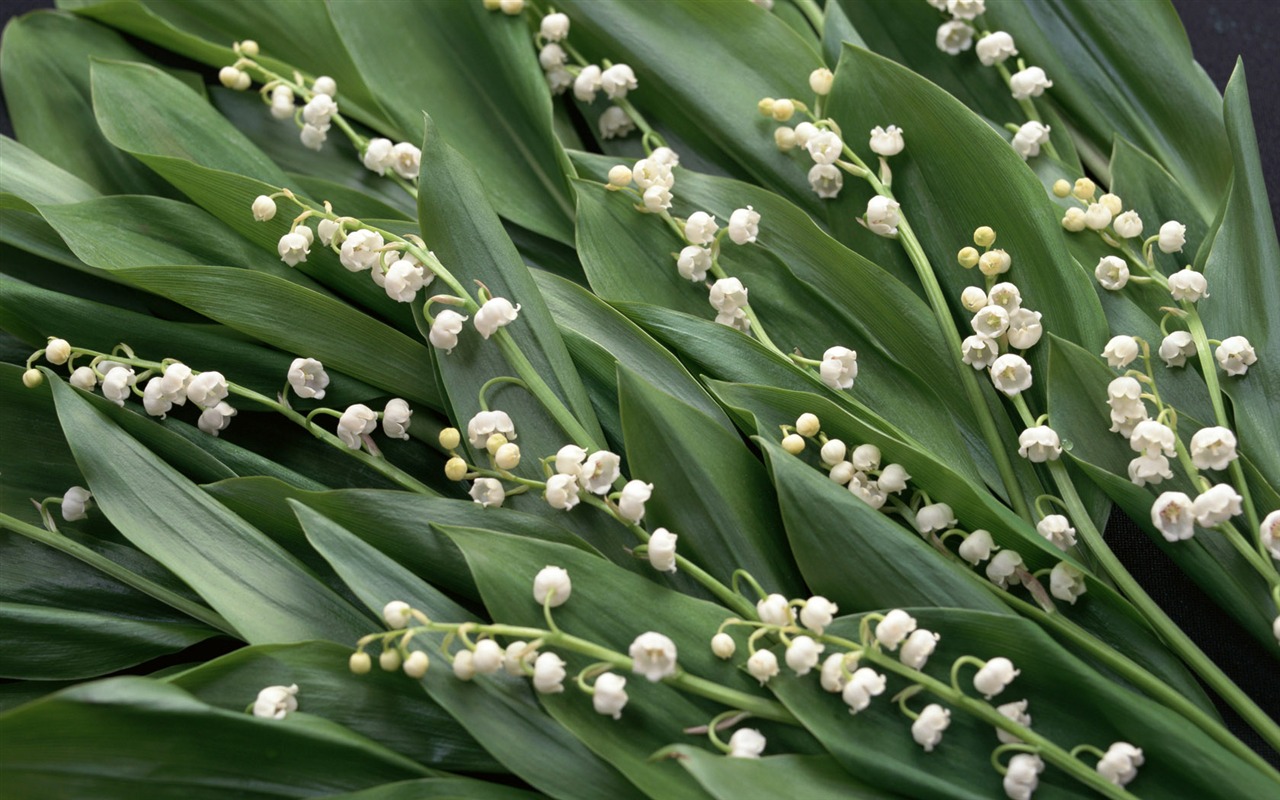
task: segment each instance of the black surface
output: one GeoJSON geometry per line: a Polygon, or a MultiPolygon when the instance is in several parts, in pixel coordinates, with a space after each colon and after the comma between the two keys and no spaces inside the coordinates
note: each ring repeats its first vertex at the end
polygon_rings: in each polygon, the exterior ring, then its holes
{"type": "MultiPolygon", "coordinates": [[[[1253,112],[1273,214],[1280,208],[1280,110],[1277,106],[1277,79],[1280,75],[1280,0],[1173,0],[1185,26],[1196,57],[1221,91],[1235,67],[1237,56],[1242,56],[1249,76],[1253,112]]],[[[1219,609],[1160,551],[1132,521],[1117,513],[1107,528],[1107,540],[1136,579],[1199,646],[1272,716],[1280,718],[1280,673],[1276,663],[1232,619],[1219,609]]],[[[1234,731],[1280,767],[1280,756],[1263,745],[1260,739],[1224,707],[1223,714],[1234,731]]],[[[52,7],[50,0],[0,0],[0,17],[4,20],[33,9],[52,7]]],[[[12,136],[8,115],[0,93],[0,131],[12,136]]],[[[1098,2],[1153,2],[1157,0],[1094,0],[1098,2]]],[[[1143,43],[1135,37],[1135,48],[1143,43]]]]}

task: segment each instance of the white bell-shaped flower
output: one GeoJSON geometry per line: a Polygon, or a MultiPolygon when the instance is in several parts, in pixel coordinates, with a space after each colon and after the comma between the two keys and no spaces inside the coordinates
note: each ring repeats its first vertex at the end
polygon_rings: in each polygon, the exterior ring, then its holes
{"type": "Polygon", "coordinates": [[[296,697],[299,689],[298,685],[294,684],[289,686],[278,685],[266,687],[260,691],[252,707],[253,716],[268,719],[283,719],[290,713],[297,710],[298,704],[296,697]]]}
{"type": "Polygon", "coordinates": [[[674,642],[668,637],[660,633],[651,631],[640,635],[632,643],[628,652],[633,661],[633,671],[642,675],[650,681],[655,682],[675,674],[677,670],[677,651],[674,642]]]}
{"type": "Polygon", "coordinates": [[[820,199],[832,199],[838,197],[843,185],[843,173],[837,166],[826,164],[815,164],[809,171],[807,178],[811,188],[820,199]]]}
{"type": "Polygon", "coordinates": [[[950,55],[954,56],[969,49],[973,43],[974,28],[965,22],[953,19],[940,25],[936,32],[935,39],[936,48],[950,55]]]}
{"type": "Polygon", "coordinates": [[[785,653],[785,658],[787,665],[798,676],[805,676],[817,665],[825,646],[806,635],[801,635],[793,638],[785,653]]]}
{"type": "Polygon", "coordinates": [[[578,476],[583,489],[592,493],[599,495],[607,494],[620,475],[620,455],[607,451],[597,451],[588,456],[583,464],[578,476]]]}
{"type": "Polygon", "coordinates": [[[735,243],[741,245],[755,242],[758,236],[761,217],[760,213],[755,211],[750,205],[745,208],[739,208],[732,212],[728,225],[728,236],[735,243]]]}
{"type": "Polygon", "coordinates": [[[311,358],[295,358],[288,369],[287,380],[291,388],[300,398],[309,399],[322,399],[325,395],[325,389],[331,383],[321,361],[311,358]]]}
{"type": "Polygon", "coordinates": [[[505,491],[500,481],[492,478],[479,478],[473,484],[469,492],[474,502],[486,507],[500,507],[505,499],[505,491]]]}
{"type": "Polygon", "coordinates": [[[1230,484],[1217,484],[1199,494],[1193,503],[1192,509],[1198,525],[1207,528],[1213,528],[1230,520],[1230,518],[1241,513],[1242,498],[1230,484]]]}
{"type": "Polygon", "coordinates": [[[913,669],[921,669],[929,657],[933,653],[941,635],[924,629],[917,628],[903,641],[899,657],[903,664],[913,669]]]}
{"type": "Polygon", "coordinates": [[[1044,70],[1036,66],[1031,66],[1012,75],[1010,79],[1010,89],[1015,100],[1023,100],[1033,97],[1040,97],[1046,89],[1053,86],[1053,82],[1048,79],[1044,70]]]}
{"type": "Polygon", "coordinates": [[[997,31],[980,38],[976,44],[975,51],[981,63],[985,66],[991,66],[998,63],[1002,63],[1010,57],[1018,54],[1013,38],[1009,33],[1002,31],[997,31]]]}
{"type": "Polygon", "coordinates": [[[1152,523],[1170,543],[1190,539],[1194,534],[1195,517],[1194,504],[1190,497],[1181,492],[1170,491],[1160,494],[1153,504],[1151,510],[1152,523]]]}
{"type": "Polygon", "coordinates": [[[349,449],[358,450],[362,447],[362,436],[373,433],[377,426],[378,418],[377,412],[363,404],[353,404],[343,411],[337,426],[337,435],[349,449]]]}
{"type": "Polygon", "coordinates": [[[896,155],[904,149],[905,144],[902,130],[895,125],[891,125],[886,129],[878,125],[870,131],[869,148],[879,156],[888,157],[896,155]]]}
{"type": "Polygon", "coordinates": [[[1158,350],[1158,354],[1168,367],[1180,367],[1185,365],[1188,358],[1195,355],[1197,351],[1193,336],[1187,331],[1173,331],[1163,338],[1158,350]]]}
{"type": "Polygon", "coordinates": [[[677,268],[680,275],[687,280],[698,282],[704,281],[712,263],[711,253],[708,248],[694,245],[690,245],[683,248],[677,256],[677,268]]]}
{"type": "Polygon", "coordinates": [[[557,474],[548,478],[544,492],[545,499],[552,508],[559,510],[570,510],[580,502],[578,482],[576,475],[557,474]]]}
{"type": "Polygon", "coordinates": [[[852,388],[858,373],[857,356],[856,351],[842,346],[834,346],[825,350],[819,368],[819,374],[824,384],[831,388],[839,390],[852,388]]]}
{"type": "Polygon", "coordinates": [[[484,303],[476,313],[473,323],[477,329],[486,340],[500,328],[509,324],[517,319],[520,305],[513,305],[508,299],[501,297],[493,297],[484,303]]]}
{"type": "Polygon", "coordinates": [[[967,535],[958,548],[958,554],[972,565],[976,566],[991,557],[992,553],[1000,548],[994,544],[993,538],[990,533],[984,529],[978,529],[967,535]]]}
{"type": "Polygon", "coordinates": [[[919,714],[911,727],[912,736],[917,743],[921,745],[926,752],[930,752],[941,740],[943,732],[950,724],[950,711],[937,703],[927,705],[919,714]]]}
{"type": "Polygon", "coordinates": [[[434,319],[429,330],[428,339],[432,346],[444,350],[448,355],[457,346],[459,333],[461,332],[468,317],[449,309],[441,311],[434,319]]]}
{"type": "Polygon", "coordinates": [[[1083,572],[1067,562],[1061,561],[1050,571],[1050,593],[1054,597],[1074,605],[1079,596],[1083,595],[1087,590],[1083,572]]]}
{"type": "Polygon", "coordinates": [[[748,673],[758,680],[762,686],[780,672],[778,660],[775,654],[769,650],[758,650],[750,656],[746,664],[748,673]]]}
{"type": "Polygon", "coordinates": [[[1096,280],[1105,289],[1112,291],[1118,291],[1126,286],[1130,277],[1130,272],[1127,262],[1122,258],[1115,256],[1105,256],[1099,260],[1094,272],[1096,280]]]}
{"type": "Polygon", "coordinates": [[[647,547],[647,556],[651,566],[659,572],[675,573],[677,569],[676,556],[676,547],[678,536],[664,528],[655,529],[649,540],[647,547]]]}
{"type": "Polygon", "coordinates": [[[702,211],[696,211],[687,218],[684,228],[685,238],[693,245],[708,245],[712,242],[719,227],[715,220],[714,216],[702,211]]]}
{"type": "Polygon", "coordinates": [[[978,670],[973,679],[974,688],[988,700],[997,694],[1001,693],[1020,673],[1009,659],[1004,657],[997,657],[987,661],[985,665],[978,670]]]}
{"type": "Polygon", "coordinates": [[[1157,245],[1162,252],[1170,254],[1182,251],[1186,241],[1186,226],[1176,221],[1171,220],[1163,224],[1159,230],[1157,245]]]}
{"type": "Polygon", "coordinates": [[[60,513],[64,520],[69,522],[87,519],[87,512],[93,493],[81,486],[71,486],[63,495],[60,506],[60,513]]]}
{"type": "Polygon", "coordinates": [[[1215,350],[1215,358],[1220,367],[1229,375],[1245,375],[1249,367],[1257,361],[1255,350],[1244,336],[1231,336],[1221,342],[1215,350]]]}

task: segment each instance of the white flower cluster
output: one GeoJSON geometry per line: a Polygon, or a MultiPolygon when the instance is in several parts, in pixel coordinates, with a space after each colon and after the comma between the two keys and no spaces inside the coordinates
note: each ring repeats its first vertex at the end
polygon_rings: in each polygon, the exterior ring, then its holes
{"type": "Polygon", "coordinates": [[[422,154],[420,148],[408,142],[393,143],[388,139],[379,137],[371,139],[366,143],[362,156],[362,162],[366,168],[380,175],[385,175],[388,169],[392,170],[403,179],[416,181],[419,176],[422,154]]]}
{"type": "MultiPolygon", "coordinates": [[[[1002,347],[1025,351],[1037,344],[1043,334],[1040,313],[1023,306],[1021,293],[1016,285],[1007,281],[991,285],[988,280],[989,290],[971,285],[962,292],[961,301],[964,308],[974,314],[970,322],[973,333],[961,342],[961,359],[975,369],[987,369],[996,388],[1008,396],[1016,395],[1032,386],[1031,367],[1021,355],[1001,351],[1002,347]]],[[[959,262],[968,269],[976,266],[990,279],[1010,271],[1012,259],[1003,249],[988,249],[979,256],[972,246],[960,250],[959,262]]],[[[1032,428],[1022,434],[1020,445],[1023,456],[1040,461],[1056,458],[1060,451],[1056,434],[1046,428],[1032,428]]],[[[995,242],[995,232],[984,225],[975,231],[974,242],[987,248],[995,242]]]]}
{"type": "Polygon", "coordinates": [[[403,399],[396,398],[389,401],[381,414],[363,404],[354,404],[345,409],[341,415],[337,427],[337,434],[345,446],[354,450],[360,450],[364,443],[364,437],[371,435],[376,429],[381,418],[383,433],[389,437],[408,440],[407,432],[413,411],[403,399]]]}
{"type": "Polygon", "coordinates": [[[1173,491],[1162,493],[1152,505],[1151,514],[1152,523],[1170,543],[1193,538],[1195,525],[1210,529],[1227,522],[1233,517],[1242,513],[1242,498],[1231,485],[1219,483],[1204,490],[1193,500],[1185,493],[1173,491]]]}
{"type": "Polygon", "coordinates": [[[608,186],[611,190],[618,190],[629,187],[634,183],[641,197],[643,210],[650,213],[659,213],[669,210],[672,204],[672,189],[675,183],[674,168],[679,165],[679,157],[671,148],[660,147],[653,150],[648,157],[639,160],[630,168],[621,164],[615,166],[610,170],[608,186]]]}
{"type": "MultiPolygon", "coordinates": [[[[577,66],[569,63],[569,55],[561,43],[567,40],[571,24],[568,16],[560,11],[543,16],[534,42],[538,49],[538,59],[552,94],[560,95],[572,87],[575,98],[585,104],[593,103],[601,91],[611,100],[621,100],[638,87],[638,81],[633,69],[625,63],[612,64],[603,68],[596,64],[577,66]]],[[[635,129],[635,122],[622,106],[614,104],[607,107],[598,120],[598,127],[601,137],[607,139],[625,136],[635,129]]]]}
{"type": "MultiPolygon", "coordinates": [[[[848,488],[849,492],[875,509],[880,509],[886,504],[888,497],[905,492],[912,477],[901,464],[891,462],[881,467],[882,457],[880,449],[875,444],[865,443],[851,448],[841,439],[828,437],[821,432],[819,419],[814,414],[805,414],[798,418],[794,427],[797,432],[784,438],[782,446],[794,455],[803,451],[806,438],[816,438],[820,443],[819,457],[831,480],[848,488]]],[[[851,367],[856,376],[856,362],[851,367]]]]}

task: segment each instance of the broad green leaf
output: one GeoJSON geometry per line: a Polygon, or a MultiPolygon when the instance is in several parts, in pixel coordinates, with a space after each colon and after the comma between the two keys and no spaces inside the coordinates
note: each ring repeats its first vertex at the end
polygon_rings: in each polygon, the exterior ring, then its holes
{"type": "MultiPolygon", "coordinates": [[[[462,548],[492,618],[506,624],[544,627],[541,609],[530,593],[532,577],[548,563],[566,568],[573,582],[572,598],[553,612],[558,626],[564,631],[625,654],[635,637],[648,630],[657,630],[674,640],[682,670],[756,696],[762,690],[751,676],[714,657],[706,643],[729,612],[722,606],[694,599],[649,580],[630,575],[587,554],[558,545],[509,536],[495,531],[446,528],[445,532],[462,548]]],[[[593,711],[588,698],[569,685],[563,694],[539,695],[544,708],[595,752],[615,766],[648,795],[664,797],[703,797],[696,784],[673,764],[648,760],[653,751],[684,738],[683,728],[704,724],[723,707],[634,674],[627,677],[628,704],[617,721],[593,711]]],[[[805,748],[808,739],[775,724],[764,727],[785,740],[805,748]]],[[[591,663],[587,658],[561,650],[572,672],[591,663]]]]}
{"type": "Polygon", "coordinates": [[[349,639],[368,624],[362,615],[325,587],[265,536],[213,500],[95,410],[71,387],[59,380],[51,382],[62,428],[103,514],[131,541],[190,585],[249,642],[292,641],[315,638],[349,639]]]}
{"type": "Polygon", "coordinates": [[[0,715],[0,734],[7,741],[0,758],[7,791],[20,796],[36,794],[69,797],[211,800],[232,796],[254,800],[314,796],[428,775],[432,772],[330,721],[305,714],[306,688],[300,688],[300,710],[281,721],[208,706],[176,687],[141,677],[121,677],[78,686],[0,715]],[[165,764],[164,771],[156,773],[155,764],[165,764]]]}
{"type": "Polygon", "coordinates": [[[537,795],[515,788],[487,781],[455,777],[443,778],[430,778],[389,784],[349,794],[327,796],[324,800],[437,800],[525,800],[533,800],[537,795]]]}
{"type": "MultiPolygon", "coordinates": [[[[1280,367],[1275,360],[1280,351],[1280,321],[1275,300],[1280,297],[1280,252],[1252,120],[1243,65],[1238,65],[1227,88],[1224,111],[1234,167],[1233,178],[1204,272],[1212,294],[1197,304],[1211,337],[1221,339],[1244,334],[1258,353],[1258,360],[1244,376],[1234,377],[1218,371],[1220,383],[1230,399],[1241,448],[1274,487],[1280,484],[1280,397],[1280,367]]],[[[1258,508],[1260,515],[1272,510],[1258,508]]]]}
{"type": "Polygon", "coordinates": [[[758,759],[729,758],[719,753],[688,745],[676,745],[661,754],[674,760],[695,777],[704,789],[718,800],[737,800],[754,795],[776,797],[803,797],[807,800],[892,800],[900,795],[867,786],[847,772],[830,756],[768,755],[758,759]]]}
{"type": "MultiPolygon", "coordinates": [[[[1085,0],[1052,0],[1035,4],[1005,0],[989,3],[984,18],[991,29],[1011,32],[1026,63],[1040,65],[1055,84],[1046,94],[1099,154],[1108,153],[1115,135],[1123,136],[1159,161],[1174,176],[1206,221],[1212,218],[1228,182],[1229,159],[1221,120],[1222,102],[1210,78],[1195,62],[1186,34],[1171,2],[1165,0],[1143,3],[1096,3],[1085,0]],[[1140,31],[1145,46],[1133,48],[1134,31],[1140,31]]],[[[1091,170],[1106,169],[1103,164],[1088,163],[1091,170]]]]}
{"type": "Polygon", "coordinates": [[[192,622],[188,624],[131,619],[106,613],[0,602],[0,678],[51,680],[91,678],[124,669],[195,644],[216,634],[213,630],[192,622]]]}
{"type": "MultiPolygon", "coordinates": [[[[756,112],[755,103],[762,97],[809,98],[808,74],[823,64],[814,46],[770,13],[738,3],[704,3],[682,0],[664,3],[660,15],[650,5],[608,0],[567,0],[557,5],[573,20],[573,44],[591,60],[604,59],[633,66],[640,87],[626,97],[654,124],[668,127],[705,156],[737,176],[748,176],[776,190],[812,213],[822,208],[805,180],[805,169],[797,169],[789,156],[778,151],[771,134],[777,124],[756,112]]],[[[607,104],[602,99],[583,112],[592,126],[607,104]]]]}
{"type": "Polygon", "coordinates": [[[375,0],[362,3],[330,3],[329,11],[344,43],[385,109],[410,142],[422,141],[424,129],[422,111],[429,112],[444,139],[473,165],[496,212],[524,227],[567,244],[572,242],[573,205],[564,175],[570,168],[553,133],[550,94],[538,62],[530,29],[523,18],[491,12],[469,0],[444,0],[407,7],[392,0],[375,0]],[[395,20],[397,35],[416,43],[412,48],[386,47],[385,29],[367,22],[371,15],[395,20]]]}
{"type": "MultiPolygon", "coordinates": [[[[845,46],[827,112],[846,130],[861,131],[890,119],[907,131],[912,144],[893,162],[893,193],[903,205],[903,214],[919,238],[953,311],[960,311],[958,301],[963,288],[974,280],[955,263],[956,251],[971,243],[974,229],[987,224],[997,231],[997,245],[1012,256],[1012,270],[1001,278],[1012,281],[1020,288],[1025,306],[1042,312],[1044,329],[1100,351],[1107,336],[1106,323],[1088,277],[1071,267],[1057,215],[1035,176],[1005,142],[987,124],[953,98],[910,71],[869,52],[845,46]]],[[[1043,347],[1028,351],[1033,368],[1044,366],[1043,347]]],[[[850,146],[870,157],[859,138],[850,146]]],[[[969,317],[961,312],[955,323],[961,329],[969,317]]],[[[862,229],[854,237],[874,237],[862,229]]]]}
{"type": "Polygon", "coordinates": [[[631,478],[650,482],[655,489],[646,506],[648,525],[667,527],[680,536],[680,550],[697,564],[727,585],[736,569],[744,569],[775,590],[793,596],[802,584],[785,544],[777,534],[782,522],[766,471],[735,432],[724,431],[712,419],[619,364],[618,371],[620,410],[631,478]]]}
{"type": "Polygon", "coordinates": [[[352,675],[348,667],[351,645],[325,642],[311,642],[292,645],[264,645],[247,647],[165,679],[210,705],[237,711],[265,685],[299,685],[300,709],[339,724],[421,764],[435,768],[497,774],[503,771],[439,706],[423,695],[419,686],[401,674],[376,670],[365,676],[352,675]]]}
{"type": "MultiPolygon", "coordinates": [[[[543,793],[566,800],[593,800],[600,797],[632,798],[641,796],[618,772],[596,756],[540,708],[532,688],[522,679],[511,679],[498,675],[463,683],[452,676],[434,636],[421,636],[415,641],[429,652],[435,664],[421,681],[424,690],[505,767],[543,793]]],[[[370,611],[379,614],[388,601],[399,599],[441,621],[467,621],[473,616],[417,576],[313,510],[292,505],[310,540],[370,611]]]]}
{"type": "MultiPolygon", "coordinates": [[[[1119,685],[1079,660],[1030,622],[968,609],[908,609],[921,626],[942,636],[923,671],[947,684],[952,662],[962,655],[1009,658],[1020,671],[1013,683],[991,701],[993,705],[1027,698],[1036,732],[1067,748],[1086,742],[1104,750],[1113,741],[1128,741],[1143,749],[1146,761],[1128,790],[1141,797],[1262,797],[1274,790],[1272,780],[1234,756],[1178,715],[1119,685]]],[[[1000,775],[991,768],[989,756],[998,743],[992,727],[959,709],[952,709],[951,723],[938,746],[928,754],[911,739],[909,722],[889,698],[909,685],[905,679],[890,676],[884,695],[874,698],[869,708],[851,717],[839,696],[820,691],[815,677],[798,678],[788,672],[771,680],[768,687],[815,733],[841,765],[864,781],[915,798],[990,798],[1002,795],[1000,775]]],[[[1051,765],[1041,775],[1035,797],[1088,797],[1097,796],[1051,765]]],[[[832,634],[857,641],[857,619],[844,616],[827,629],[832,634]]],[[[973,666],[961,670],[959,684],[972,698],[973,666]]],[[[938,699],[927,693],[908,702],[914,710],[938,699]]]]}
{"type": "MultiPolygon", "coordinates": [[[[577,443],[585,447],[599,447],[604,438],[555,322],[533,280],[484,195],[477,175],[460,153],[447,145],[428,121],[420,181],[419,216],[423,238],[460,283],[468,287],[475,281],[483,282],[494,296],[502,296],[521,306],[519,318],[498,335],[509,335],[528,361],[591,439],[577,443]]],[[[482,340],[477,330],[467,329],[452,354],[440,354],[436,360],[455,420],[462,426],[479,410],[478,389],[492,377],[516,374],[496,340],[482,340]]],[[[528,461],[553,454],[572,438],[527,390],[502,384],[492,390],[493,405],[511,414],[528,461]]]]}
{"type": "MultiPolygon", "coordinates": [[[[102,134],[93,115],[90,94],[90,56],[144,62],[145,57],[116,33],[95,23],[66,14],[40,11],[15,19],[6,25],[0,51],[5,99],[17,137],[32,150],[103,193],[172,194],[163,181],[114,146],[102,134]]],[[[6,152],[6,173],[11,169],[6,152]]]]}
{"type": "MultiPolygon", "coordinates": [[[[250,31],[263,50],[257,61],[280,74],[291,75],[295,68],[314,75],[326,74],[337,79],[339,98],[344,116],[352,116],[367,124],[390,126],[390,121],[373,97],[334,28],[324,3],[295,4],[282,14],[280,4],[242,0],[56,0],[59,7],[99,21],[210,66],[209,74],[237,59],[230,46],[250,31]]],[[[387,129],[387,135],[397,135],[394,130],[387,129]]]]}
{"type": "Polygon", "coordinates": [[[99,191],[79,177],[49,161],[32,149],[7,136],[0,136],[0,156],[5,168],[0,174],[0,191],[16,195],[32,204],[63,204],[89,200],[99,196],[99,191]]]}
{"type": "Polygon", "coordinates": [[[441,403],[428,349],[402,333],[334,299],[273,276],[233,267],[193,266],[180,267],[134,267],[117,270],[117,274],[130,283],[176,301],[234,329],[293,354],[317,358],[330,367],[394,395],[434,407],[441,403]]]}
{"type": "MultiPolygon", "coordinates": [[[[288,231],[297,208],[282,198],[276,218],[266,223],[254,221],[250,208],[255,196],[274,193],[290,186],[291,179],[205,100],[175,80],[148,66],[130,63],[98,61],[93,65],[94,106],[102,131],[114,145],[132,154],[175,186],[197,204],[268,253],[276,253],[279,237],[288,231]]],[[[364,274],[346,271],[332,251],[313,245],[307,260],[298,265],[298,270],[394,321],[404,331],[414,330],[409,310],[389,300],[384,292],[364,274]]]]}
{"type": "Polygon", "coordinates": [[[701,412],[728,432],[734,430],[732,424],[714,401],[672,354],[617,311],[586,290],[562,278],[535,271],[534,278],[552,313],[578,370],[591,395],[593,407],[611,441],[621,448],[621,423],[618,407],[617,365],[621,363],[684,403],[701,412]]]}
{"type": "Polygon", "coordinates": [[[368,545],[437,588],[462,598],[479,599],[474,582],[460,553],[450,540],[434,531],[429,525],[492,526],[513,534],[590,549],[581,539],[541,518],[504,508],[485,509],[471,501],[420,496],[407,493],[365,489],[318,492],[302,491],[269,479],[233,479],[206,486],[207,491],[230,509],[273,536],[275,540],[295,554],[310,548],[289,504],[291,498],[324,515],[368,545]]]}

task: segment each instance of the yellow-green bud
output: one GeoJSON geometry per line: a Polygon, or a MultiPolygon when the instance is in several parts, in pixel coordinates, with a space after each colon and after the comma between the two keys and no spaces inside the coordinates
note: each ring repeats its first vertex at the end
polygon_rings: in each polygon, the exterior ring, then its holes
{"type": "Polygon", "coordinates": [[[404,662],[402,667],[405,674],[410,677],[415,679],[422,678],[426,673],[429,667],[430,662],[428,654],[424,651],[418,650],[412,653],[404,662]]]}
{"type": "Polygon", "coordinates": [[[250,58],[256,57],[260,53],[259,45],[255,40],[247,39],[239,42],[239,49],[242,54],[250,58]]]}
{"type": "Polygon", "coordinates": [[[608,174],[609,188],[615,190],[623,188],[627,186],[631,183],[633,175],[631,169],[624,165],[618,164],[611,168],[608,174]]]}
{"type": "Polygon", "coordinates": [[[1102,205],[1108,209],[1113,217],[1117,216],[1123,212],[1123,204],[1121,199],[1116,194],[1108,193],[1101,196],[1098,201],[1102,205]]]}
{"type": "Polygon", "coordinates": [[[460,431],[456,428],[448,427],[441,430],[438,439],[441,446],[447,450],[455,450],[459,445],[461,440],[460,435],[460,431]]]}
{"type": "Polygon", "coordinates": [[[778,99],[772,104],[771,113],[772,118],[779,122],[785,122],[791,119],[795,112],[795,105],[790,99],[778,99]]]}
{"type": "Polygon", "coordinates": [[[772,116],[775,101],[774,98],[768,97],[761,99],[758,103],[757,108],[760,114],[767,117],[772,116]]]}
{"type": "Polygon", "coordinates": [[[979,269],[984,275],[991,276],[1001,274],[1008,271],[1011,265],[1011,258],[1005,250],[995,249],[984,253],[979,260],[979,269]]]}
{"type": "Polygon", "coordinates": [[[508,470],[515,469],[519,464],[521,459],[521,455],[519,446],[513,443],[506,443],[499,447],[494,454],[495,464],[499,469],[508,470]]]}
{"type": "Polygon", "coordinates": [[[799,455],[805,448],[805,441],[802,436],[793,433],[784,437],[781,444],[785,451],[793,455],[799,455]]]}
{"type": "Polygon", "coordinates": [[[23,373],[22,380],[25,387],[33,389],[38,387],[44,382],[43,374],[38,370],[33,368],[27,370],[23,373]]]}
{"type": "Polygon", "coordinates": [[[1076,181],[1073,190],[1074,195],[1081,200],[1092,200],[1096,191],[1096,184],[1090,179],[1083,177],[1076,181]]]}
{"type": "Polygon", "coordinates": [[[352,653],[349,659],[349,668],[352,673],[359,675],[367,674],[371,671],[372,665],[370,656],[365,651],[359,651],[352,653]]]}
{"type": "Polygon", "coordinates": [[[996,239],[996,233],[990,226],[981,226],[974,231],[973,239],[975,244],[981,247],[988,247],[994,243],[996,239]]]}
{"type": "Polygon", "coordinates": [[[1058,179],[1054,184],[1052,188],[1053,194],[1059,198],[1064,198],[1071,194],[1073,185],[1064,179],[1058,179]]]}
{"type": "Polygon", "coordinates": [[[446,462],[445,469],[446,477],[450,480],[455,481],[459,481],[463,479],[467,472],[467,464],[461,457],[453,457],[446,462]]]}
{"type": "Polygon", "coordinates": [[[776,145],[781,152],[788,152],[795,148],[797,144],[797,138],[794,129],[788,126],[781,126],[775,130],[774,137],[776,145]]]}
{"type": "Polygon", "coordinates": [[[500,433],[492,433],[486,441],[486,449],[490,455],[494,455],[500,447],[508,443],[507,437],[500,433]]]}
{"type": "Polygon", "coordinates": [[[980,258],[980,254],[974,247],[966,246],[959,251],[957,258],[958,262],[963,268],[968,269],[975,267],[978,263],[980,258]]]}
{"type": "Polygon", "coordinates": [[[383,650],[379,657],[379,665],[384,671],[393,672],[399,670],[402,663],[402,659],[398,650],[394,649],[383,650]]]}
{"type": "Polygon", "coordinates": [[[803,413],[797,420],[795,426],[796,430],[801,436],[810,437],[816,436],[819,432],[821,427],[819,418],[815,415],[811,413],[803,413]]]}

